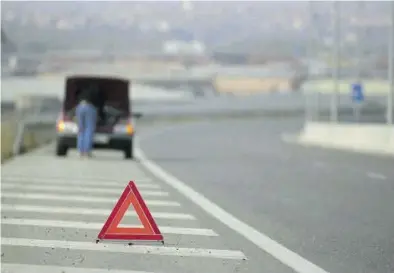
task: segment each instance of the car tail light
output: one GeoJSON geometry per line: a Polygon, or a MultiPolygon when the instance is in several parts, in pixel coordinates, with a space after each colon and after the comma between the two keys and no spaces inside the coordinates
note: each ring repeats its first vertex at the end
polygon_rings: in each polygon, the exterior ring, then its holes
{"type": "Polygon", "coordinates": [[[131,135],[134,133],[134,129],[130,118],[122,120],[120,120],[114,127],[114,133],[118,133],[131,135]]]}
{"type": "Polygon", "coordinates": [[[77,124],[67,117],[62,113],[58,119],[57,120],[56,127],[58,132],[76,133],[78,132],[78,128],[77,124]]]}
{"type": "Polygon", "coordinates": [[[66,121],[60,120],[59,120],[57,124],[57,131],[60,132],[73,133],[77,133],[78,131],[78,125],[73,122],[66,121]]]}
{"type": "Polygon", "coordinates": [[[63,120],[58,120],[57,123],[57,131],[59,132],[63,132],[65,129],[65,124],[63,120]]]}

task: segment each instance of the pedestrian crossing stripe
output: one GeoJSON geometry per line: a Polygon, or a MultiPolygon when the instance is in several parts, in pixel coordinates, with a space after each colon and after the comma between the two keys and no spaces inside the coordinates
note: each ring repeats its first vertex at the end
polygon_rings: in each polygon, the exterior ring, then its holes
{"type": "MultiPolygon", "coordinates": [[[[6,218],[1,221],[3,225],[29,226],[42,227],[68,228],[83,229],[100,230],[102,227],[102,223],[69,221],[54,220],[32,219],[28,219],[6,218]]],[[[211,229],[197,228],[187,228],[168,226],[160,226],[160,230],[164,233],[169,234],[188,235],[201,236],[218,236],[218,234],[211,229]]]]}
{"type": "Polygon", "coordinates": [[[2,273],[19,273],[23,272],[36,273],[154,273],[152,272],[141,271],[125,270],[121,270],[105,268],[101,269],[97,268],[88,268],[64,267],[60,266],[44,265],[20,264],[5,263],[3,262],[1,266],[2,270],[2,273]]]}
{"type": "MultiPolygon", "coordinates": [[[[49,214],[62,214],[85,215],[89,215],[108,216],[111,211],[107,209],[90,208],[82,207],[72,207],[50,206],[26,205],[21,205],[7,204],[3,203],[1,206],[1,211],[16,212],[29,212],[49,214]]],[[[197,220],[194,216],[190,214],[171,212],[152,212],[155,218],[179,220],[197,220]]],[[[131,216],[136,216],[136,214],[133,210],[125,214],[131,216]]]]}
{"type": "Polygon", "coordinates": [[[35,247],[42,248],[52,248],[73,250],[92,251],[115,253],[142,254],[155,255],[176,256],[191,257],[212,258],[234,260],[247,260],[247,258],[243,252],[235,250],[210,249],[202,248],[189,248],[166,246],[135,245],[130,246],[122,244],[96,244],[92,242],[69,241],[51,240],[30,239],[24,238],[13,238],[3,237],[1,240],[2,247],[7,246],[35,247]]]}

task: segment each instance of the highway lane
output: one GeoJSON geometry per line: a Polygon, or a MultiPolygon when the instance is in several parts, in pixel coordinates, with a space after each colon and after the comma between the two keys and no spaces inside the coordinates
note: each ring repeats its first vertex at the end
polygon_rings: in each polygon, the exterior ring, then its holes
{"type": "Polygon", "coordinates": [[[300,129],[302,122],[298,119],[272,119],[257,118],[247,120],[215,121],[173,125],[156,125],[152,127],[140,127],[141,136],[140,143],[142,149],[148,158],[182,181],[238,218],[329,272],[334,273],[394,273],[394,165],[393,158],[314,148],[307,148],[282,142],[280,138],[281,133],[291,133],[300,129]]]}

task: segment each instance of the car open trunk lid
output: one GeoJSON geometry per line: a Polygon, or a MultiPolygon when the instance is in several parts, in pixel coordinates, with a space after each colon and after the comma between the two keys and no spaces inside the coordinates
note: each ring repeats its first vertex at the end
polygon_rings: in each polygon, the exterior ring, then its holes
{"type": "Polygon", "coordinates": [[[98,119],[96,131],[99,132],[112,132],[114,126],[119,119],[130,117],[129,86],[129,80],[119,78],[91,76],[71,76],[66,79],[66,86],[63,109],[65,114],[75,119],[75,109],[78,104],[78,98],[82,88],[85,88],[93,84],[97,87],[104,96],[104,101],[105,109],[110,109],[110,111],[105,110],[104,112],[107,118],[103,120],[98,119]],[[114,112],[117,117],[113,118],[114,112]]]}

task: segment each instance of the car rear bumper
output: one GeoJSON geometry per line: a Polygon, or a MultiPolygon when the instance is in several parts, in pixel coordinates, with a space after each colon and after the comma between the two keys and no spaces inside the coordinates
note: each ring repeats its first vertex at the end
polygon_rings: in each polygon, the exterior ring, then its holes
{"type": "MultiPolygon", "coordinates": [[[[132,144],[133,135],[121,135],[109,134],[105,134],[104,136],[108,138],[108,140],[106,141],[101,141],[95,140],[93,146],[94,149],[110,149],[121,150],[129,148],[132,144]]],[[[57,137],[57,142],[59,145],[63,145],[72,148],[76,148],[77,144],[77,135],[75,134],[58,134],[57,137]]],[[[102,135],[104,134],[96,134],[98,135],[102,135]]]]}

